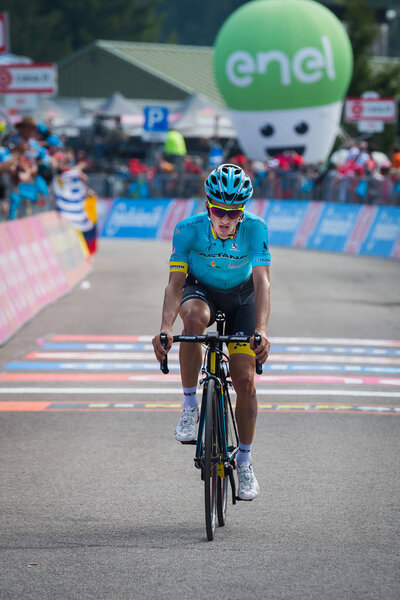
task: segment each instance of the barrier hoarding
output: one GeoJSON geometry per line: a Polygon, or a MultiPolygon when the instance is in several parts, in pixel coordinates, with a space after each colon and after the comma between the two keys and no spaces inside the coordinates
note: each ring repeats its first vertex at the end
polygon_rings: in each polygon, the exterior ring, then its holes
{"type": "Polygon", "coordinates": [[[81,245],[77,233],[54,211],[22,219],[0,223],[0,345],[10,338],[22,325],[28,321],[44,307],[53,302],[70,290],[90,271],[91,266],[81,245]]]}
{"type": "MultiPolygon", "coordinates": [[[[346,204],[308,201],[252,200],[248,205],[249,211],[265,219],[268,225],[270,244],[277,245],[376,256],[400,259],[400,207],[370,206],[359,204],[346,204]]],[[[108,200],[103,212],[102,236],[114,238],[172,239],[174,227],[178,221],[204,210],[204,199],[183,200],[177,199],[119,199],[114,202],[108,200]]]]}

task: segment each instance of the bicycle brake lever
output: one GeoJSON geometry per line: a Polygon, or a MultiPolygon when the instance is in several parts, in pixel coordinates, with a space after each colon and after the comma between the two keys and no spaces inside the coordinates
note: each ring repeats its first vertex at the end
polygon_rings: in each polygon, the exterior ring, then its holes
{"type": "MultiPolygon", "coordinates": [[[[256,359],[256,372],[259,376],[260,375],[263,373],[263,367],[261,362],[256,359]]],[[[257,348],[261,343],[261,336],[259,333],[255,333],[254,335],[254,339],[255,347],[257,348]]]]}
{"type": "MultiPolygon", "coordinates": [[[[167,354],[164,359],[160,362],[160,369],[164,374],[168,374],[169,372],[168,363],[168,359],[167,354]]],[[[163,348],[165,348],[166,347],[168,342],[168,338],[166,333],[162,332],[160,335],[160,341],[163,348]]]]}

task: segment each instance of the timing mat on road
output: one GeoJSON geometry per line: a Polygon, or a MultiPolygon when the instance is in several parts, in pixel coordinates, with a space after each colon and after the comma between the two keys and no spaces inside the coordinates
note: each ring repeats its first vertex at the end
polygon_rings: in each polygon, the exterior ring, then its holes
{"type": "MultiPolygon", "coordinates": [[[[152,350],[151,335],[81,335],[52,335],[37,341],[38,347],[4,365],[0,370],[0,411],[155,411],[179,411],[181,391],[176,349],[170,352],[170,375],[161,375],[152,350]],[[139,399],[133,402],[112,401],[119,395],[139,399]],[[157,398],[158,402],[146,402],[139,396],[157,398]],[[100,400],[86,402],[89,395],[100,400]]],[[[373,414],[400,415],[399,405],[386,403],[390,398],[395,402],[400,401],[400,341],[367,339],[282,337],[272,339],[270,359],[264,370],[264,374],[256,377],[261,412],[279,412],[373,414]],[[291,402],[273,402],[275,396],[294,400],[291,402]],[[312,397],[320,397],[323,402],[311,402],[312,397]],[[345,396],[345,402],[337,402],[345,396]],[[349,399],[357,397],[357,402],[349,399]]]]}

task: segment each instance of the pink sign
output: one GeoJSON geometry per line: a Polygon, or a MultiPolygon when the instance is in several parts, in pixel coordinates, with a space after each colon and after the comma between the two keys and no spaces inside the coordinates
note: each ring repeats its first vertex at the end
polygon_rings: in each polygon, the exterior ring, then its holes
{"type": "Polygon", "coordinates": [[[0,224],[0,344],[5,342],[18,328],[34,316],[38,310],[59,298],[80,281],[90,270],[91,266],[86,257],[84,242],[81,243],[77,233],[57,214],[53,212],[0,224]]]}
{"type": "Polygon", "coordinates": [[[9,338],[13,332],[32,317],[39,309],[25,269],[24,268],[20,256],[10,235],[6,222],[0,225],[0,339],[0,343],[9,338]]]}
{"type": "Polygon", "coordinates": [[[68,291],[68,283],[55,250],[51,243],[52,232],[54,223],[58,222],[56,213],[44,213],[30,219],[30,226],[34,234],[36,242],[38,246],[37,252],[41,263],[43,276],[48,279],[48,283],[52,297],[52,300],[56,299],[68,291]]]}
{"type": "Polygon", "coordinates": [[[18,254],[22,268],[26,275],[27,280],[33,292],[36,308],[35,312],[44,306],[48,297],[47,291],[44,283],[41,277],[37,257],[32,248],[32,237],[26,222],[32,217],[25,219],[17,220],[6,223],[6,227],[13,242],[15,250],[18,254]]]}

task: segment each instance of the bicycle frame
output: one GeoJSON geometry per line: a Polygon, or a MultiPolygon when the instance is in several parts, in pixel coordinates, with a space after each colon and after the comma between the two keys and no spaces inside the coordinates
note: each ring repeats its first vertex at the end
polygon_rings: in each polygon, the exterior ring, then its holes
{"type": "MultiPolygon", "coordinates": [[[[228,387],[232,383],[228,379],[228,372],[229,358],[224,362],[223,343],[240,342],[249,342],[251,336],[229,335],[223,335],[225,316],[222,311],[218,311],[216,317],[217,331],[207,333],[203,335],[181,335],[173,336],[173,342],[183,342],[202,343],[207,348],[202,370],[204,377],[200,382],[204,387],[205,393],[209,379],[215,380],[217,392],[218,425],[223,455],[214,457],[213,461],[221,465],[218,474],[222,478],[228,475],[232,486],[233,504],[236,501],[232,468],[234,459],[238,450],[238,433],[229,394],[228,387]],[[228,448],[225,415],[225,410],[229,410],[234,431],[235,446],[228,448]],[[224,397],[227,401],[225,406],[224,397]]],[[[203,399],[200,412],[197,442],[187,442],[196,444],[196,451],[194,460],[196,468],[202,468],[202,441],[204,428],[206,407],[204,402],[205,394],[203,392],[203,399]]],[[[169,373],[167,357],[160,364],[161,371],[165,374],[169,373]]],[[[262,373],[262,365],[256,360],[256,373],[262,373]]],[[[261,341],[261,334],[255,333],[255,339],[256,347],[261,341]]],[[[161,333],[161,341],[165,345],[167,341],[166,335],[161,333]]]]}
{"type": "MultiPolygon", "coordinates": [[[[199,420],[197,440],[181,443],[196,444],[196,450],[194,460],[196,467],[201,470],[201,476],[204,483],[207,540],[213,541],[217,514],[219,526],[225,526],[226,515],[228,478],[232,488],[232,503],[236,505],[236,486],[233,471],[235,467],[235,458],[239,448],[238,432],[230,398],[228,388],[232,383],[229,378],[229,359],[223,352],[223,344],[234,342],[249,342],[251,336],[223,335],[225,315],[219,310],[216,317],[218,331],[208,332],[204,335],[185,335],[173,336],[173,342],[185,342],[202,343],[206,350],[202,370],[203,378],[199,381],[203,386],[203,392],[199,420]]],[[[159,365],[163,373],[169,373],[167,356],[159,365]]],[[[167,344],[167,334],[162,332],[159,339],[165,348],[167,344]]],[[[261,335],[257,332],[254,336],[256,346],[261,343],[261,335]]],[[[256,360],[256,373],[262,372],[262,365],[256,360]]]]}
{"type": "MultiPolygon", "coordinates": [[[[238,450],[238,436],[236,424],[229,394],[228,387],[231,383],[228,377],[228,360],[224,361],[223,344],[223,332],[224,320],[223,316],[217,315],[217,332],[210,332],[206,334],[207,342],[205,359],[203,365],[202,372],[204,376],[200,382],[204,387],[204,391],[210,379],[214,380],[216,385],[217,395],[218,427],[221,444],[222,456],[214,457],[213,461],[221,465],[218,473],[220,477],[224,477],[230,473],[234,459],[238,450]],[[233,428],[233,432],[235,445],[228,447],[225,412],[229,411],[233,428]]],[[[203,451],[202,446],[203,433],[206,407],[204,400],[201,406],[195,456],[194,460],[196,468],[201,468],[203,451]]],[[[230,341],[240,341],[238,339],[230,341]]],[[[243,341],[243,335],[240,340],[243,341]]],[[[202,397],[205,398],[205,392],[202,397]]],[[[237,338],[241,336],[234,336],[237,338]]]]}

